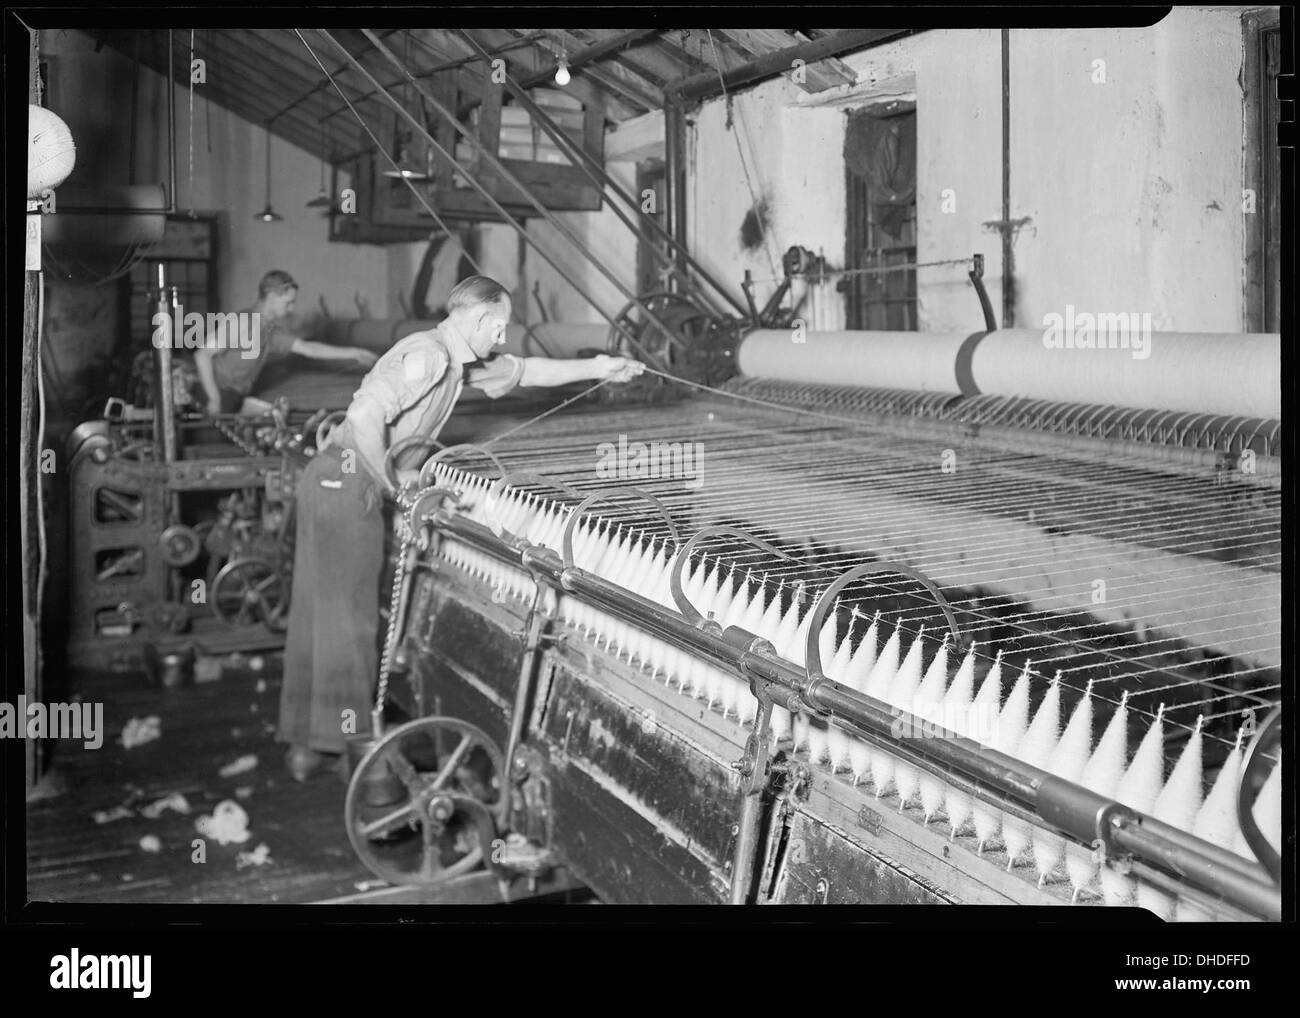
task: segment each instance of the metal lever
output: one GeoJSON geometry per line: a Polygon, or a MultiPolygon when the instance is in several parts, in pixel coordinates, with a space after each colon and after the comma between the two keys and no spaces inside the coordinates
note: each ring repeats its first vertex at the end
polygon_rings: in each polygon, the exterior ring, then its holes
{"type": "Polygon", "coordinates": [[[723,534],[739,538],[762,550],[791,562],[799,561],[770,544],[738,528],[724,525],[703,528],[693,536],[679,552],[673,565],[670,580],[671,593],[680,613],[690,625],[696,626],[704,619],[703,615],[692,605],[686,597],[682,587],[681,574],[684,563],[688,560],[691,551],[704,539],[723,534]]]}
{"type": "Polygon", "coordinates": [[[756,693],[758,704],[756,719],[747,743],[745,755],[737,766],[744,779],[744,789],[731,870],[730,904],[741,905],[746,903],[751,887],[758,846],[762,799],[768,778],[768,759],[772,702],[761,688],[756,693]]]}
{"type": "Polygon", "coordinates": [[[1281,718],[1281,707],[1276,707],[1265,719],[1256,732],[1244,757],[1237,797],[1237,815],[1242,834],[1254,854],[1276,884],[1281,885],[1281,859],[1256,823],[1253,814],[1253,800],[1247,804],[1246,795],[1253,791],[1256,797],[1267,776],[1262,773],[1266,758],[1261,749],[1267,736],[1271,735],[1270,742],[1280,748],[1281,734],[1279,725],[1281,718]]]}
{"type": "Polygon", "coordinates": [[[488,459],[494,464],[500,474],[504,474],[506,469],[502,462],[489,450],[485,447],[477,444],[464,443],[455,445],[443,447],[425,462],[420,471],[419,483],[422,488],[428,485],[433,466],[448,459],[453,455],[466,451],[476,452],[488,459]]]}
{"type": "Polygon", "coordinates": [[[972,256],[972,267],[968,275],[974,287],[982,309],[986,330],[990,332],[997,330],[997,323],[989,296],[983,282],[984,266],[984,257],[982,253],[977,253],[972,256]]]}
{"type": "Polygon", "coordinates": [[[806,647],[806,672],[810,683],[809,694],[815,684],[826,679],[820,656],[820,632],[831,605],[840,592],[849,584],[860,578],[884,572],[891,572],[907,576],[920,582],[932,596],[943,612],[953,637],[955,650],[959,653],[968,649],[957,625],[953,611],[934,583],[918,571],[899,563],[887,561],[879,561],[852,568],[839,576],[823,593],[814,606],[806,647]]]}
{"type": "Polygon", "coordinates": [[[394,489],[398,488],[396,466],[396,458],[410,449],[420,447],[435,447],[442,450],[443,445],[436,439],[420,435],[414,435],[400,440],[392,445],[386,452],[383,466],[385,474],[389,482],[394,489]]]}
{"type": "Polygon", "coordinates": [[[581,501],[575,508],[564,532],[563,539],[562,557],[565,568],[574,566],[572,534],[578,520],[591,506],[601,501],[611,504],[614,496],[625,495],[642,499],[650,503],[661,516],[667,525],[675,545],[680,543],[679,533],[666,506],[657,498],[649,493],[637,488],[628,486],[614,489],[600,494],[591,495],[581,501]]]}

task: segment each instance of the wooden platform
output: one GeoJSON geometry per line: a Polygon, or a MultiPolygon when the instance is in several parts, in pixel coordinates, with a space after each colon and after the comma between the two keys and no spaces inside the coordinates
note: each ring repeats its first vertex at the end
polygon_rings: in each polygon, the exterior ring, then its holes
{"type": "Polygon", "coordinates": [[[84,701],[104,703],[104,744],[95,751],[66,740],[55,744],[43,788],[64,787],[60,794],[30,802],[27,809],[28,897],[36,901],[191,903],[311,902],[357,894],[378,884],[356,859],[348,843],[342,822],[345,786],[332,771],[302,785],[291,780],[283,766],[284,747],[273,740],[279,697],[279,656],[268,655],[262,673],[226,668],[220,681],[167,691],[148,688],[140,676],[113,676],[83,683],[79,691],[84,701]],[[243,844],[221,846],[208,838],[205,863],[192,861],[195,820],[225,799],[235,799],[249,815],[250,838],[243,844]],[[127,750],[117,740],[130,717],[159,716],[161,738],[127,750]],[[166,810],[153,820],[141,815],[140,808],[179,791],[193,808],[189,816],[166,810]],[[258,767],[225,779],[217,772],[246,753],[257,755],[258,767]],[[238,855],[268,845],[270,861],[263,865],[238,866],[238,855]],[[128,803],[132,816],[98,825],[92,815],[128,803]],[[161,851],[150,854],[139,843],[148,834],[159,838],[161,851]]]}

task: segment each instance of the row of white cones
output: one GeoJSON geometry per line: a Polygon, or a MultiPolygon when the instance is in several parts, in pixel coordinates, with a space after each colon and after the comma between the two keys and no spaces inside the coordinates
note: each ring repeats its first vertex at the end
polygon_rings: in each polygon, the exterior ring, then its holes
{"type": "MultiPolygon", "coordinates": [[[[1127,693],[1100,737],[1094,743],[1092,683],[1067,718],[1063,717],[1059,673],[1030,717],[1030,668],[1027,664],[1004,699],[1001,652],[976,689],[974,646],[949,680],[950,650],[947,635],[925,669],[924,626],[903,653],[904,634],[875,617],[856,649],[850,645],[851,625],[840,638],[837,614],[830,611],[817,639],[824,672],[835,680],[928,723],[913,735],[926,738],[942,727],[1103,795],[1252,860],[1237,821],[1235,797],[1242,759],[1241,736],[1206,794],[1199,719],[1171,773],[1165,777],[1163,706],[1129,758],[1127,693]]],[[[776,707],[771,724],[775,738],[792,737],[796,750],[807,750],[812,763],[848,773],[855,784],[870,780],[877,795],[897,793],[901,809],[918,804],[926,822],[943,815],[951,836],[973,832],[979,852],[1000,840],[1008,857],[1007,868],[1028,857],[1042,883],[1062,864],[1075,901],[1086,890],[1115,905],[1136,903],[1168,919],[1205,919],[1201,909],[1100,863],[1094,852],[977,800],[932,775],[834,725],[826,726],[776,707]]],[[[619,657],[745,724],[753,722],[757,705],[741,679],[601,610],[546,590],[547,607],[569,625],[619,657]]],[[[693,606],[725,627],[736,625],[769,640],[783,658],[803,668],[813,603],[799,589],[785,612],[780,590],[704,559],[683,573],[683,591],[693,606]]],[[[677,610],[668,585],[676,548],[632,535],[602,521],[581,520],[573,531],[574,564],[669,609],[677,610]]],[[[560,552],[570,509],[513,491],[492,504],[486,481],[451,470],[438,480],[462,490],[462,511],[472,519],[560,552]]],[[[459,542],[443,542],[443,556],[493,587],[495,599],[531,600],[537,591],[530,574],[459,542]]],[[[1257,824],[1277,850],[1281,842],[1281,764],[1275,766],[1253,808],[1257,824]]]]}

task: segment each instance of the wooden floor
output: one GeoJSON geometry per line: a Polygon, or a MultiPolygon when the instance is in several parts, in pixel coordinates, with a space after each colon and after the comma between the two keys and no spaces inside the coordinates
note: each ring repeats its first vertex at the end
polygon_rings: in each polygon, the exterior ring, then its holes
{"type": "Polygon", "coordinates": [[[375,881],[354,857],[342,824],[345,785],[332,771],[302,785],[288,777],[283,765],[284,747],[272,740],[279,698],[279,655],[269,655],[261,673],[227,667],[219,681],[172,690],[151,689],[135,676],[118,676],[81,684],[82,700],[104,703],[104,745],[95,751],[66,740],[55,743],[44,785],[64,789],[58,794],[27,804],[28,896],[33,901],[210,903],[219,902],[312,902],[355,894],[375,881]],[[205,863],[192,861],[195,821],[225,799],[235,799],[249,815],[250,838],[244,844],[222,846],[207,838],[205,863]],[[127,720],[150,715],[161,718],[161,738],[128,750],[117,741],[127,720]],[[183,793],[193,811],[187,816],[169,810],[150,820],[139,809],[173,793],[183,793]],[[225,779],[217,773],[223,766],[247,754],[257,755],[257,768],[225,779]],[[270,850],[267,864],[238,866],[238,856],[264,843],[270,850]],[[125,804],[132,816],[98,825],[92,814],[125,804]],[[162,844],[159,853],[144,851],[139,842],[151,834],[162,844]]]}

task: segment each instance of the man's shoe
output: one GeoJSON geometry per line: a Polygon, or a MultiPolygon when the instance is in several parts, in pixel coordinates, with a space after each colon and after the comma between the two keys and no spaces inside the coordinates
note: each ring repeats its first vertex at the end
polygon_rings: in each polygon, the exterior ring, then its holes
{"type": "Polygon", "coordinates": [[[332,755],[327,755],[303,746],[293,746],[286,755],[286,765],[293,778],[300,782],[305,782],[321,771],[331,759],[332,755]]]}

